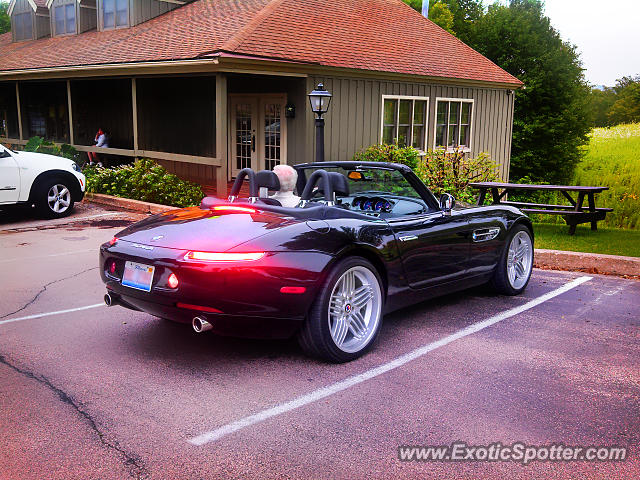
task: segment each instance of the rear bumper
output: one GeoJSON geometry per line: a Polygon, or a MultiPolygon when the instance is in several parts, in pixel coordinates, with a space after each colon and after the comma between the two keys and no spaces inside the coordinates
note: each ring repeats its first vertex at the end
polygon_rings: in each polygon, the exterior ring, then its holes
{"type": "Polygon", "coordinates": [[[220,335],[246,338],[265,339],[279,339],[288,338],[295,334],[302,324],[305,318],[290,318],[266,317],[220,314],[208,312],[203,312],[197,309],[179,308],[175,305],[169,305],[117,293],[111,289],[107,288],[114,301],[114,306],[120,306],[134,310],[145,312],[154,316],[190,325],[195,316],[204,317],[213,327],[212,332],[220,335]]]}

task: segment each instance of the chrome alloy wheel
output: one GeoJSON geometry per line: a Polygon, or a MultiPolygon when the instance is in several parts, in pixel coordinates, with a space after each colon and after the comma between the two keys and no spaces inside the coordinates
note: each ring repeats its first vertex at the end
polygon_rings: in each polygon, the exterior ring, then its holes
{"type": "Polygon", "coordinates": [[[49,190],[47,197],[47,201],[50,209],[54,212],[60,214],[65,212],[69,208],[71,201],[71,194],[68,188],[61,184],[54,184],[49,190]]]}
{"type": "Polygon", "coordinates": [[[518,290],[522,288],[528,280],[531,272],[533,261],[533,251],[531,238],[526,231],[519,231],[513,238],[509,246],[507,261],[507,271],[509,283],[513,289],[518,290]]]}
{"type": "Polygon", "coordinates": [[[382,294],[380,286],[375,274],[367,268],[362,266],[356,266],[345,271],[335,284],[329,300],[328,315],[330,334],[336,346],[344,352],[353,353],[360,351],[367,346],[376,332],[381,318],[382,294]]]}

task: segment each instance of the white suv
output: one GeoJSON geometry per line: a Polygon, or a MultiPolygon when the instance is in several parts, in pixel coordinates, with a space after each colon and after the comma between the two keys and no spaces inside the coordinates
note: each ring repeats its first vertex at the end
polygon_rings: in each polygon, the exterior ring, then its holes
{"type": "Polygon", "coordinates": [[[0,207],[7,205],[21,204],[34,205],[42,215],[51,218],[63,217],[71,213],[75,202],[81,201],[84,196],[86,180],[76,163],[65,158],[45,154],[28,152],[17,152],[0,145],[0,207]]]}

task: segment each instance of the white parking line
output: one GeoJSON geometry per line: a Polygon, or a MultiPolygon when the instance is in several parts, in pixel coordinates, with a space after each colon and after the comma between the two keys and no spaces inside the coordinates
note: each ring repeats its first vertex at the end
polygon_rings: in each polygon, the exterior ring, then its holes
{"type": "Polygon", "coordinates": [[[532,300],[518,307],[513,308],[471,325],[446,337],[418,348],[389,362],[331,385],[324,387],[292,400],[261,411],[218,428],[193,437],[186,440],[193,445],[200,446],[220,439],[225,436],[247,427],[307,405],[379,376],[387,372],[405,365],[421,357],[434,350],[457,340],[478,332],[497,323],[533,308],[582,284],[593,278],[588,276],[582,276],[554,290],[532,300]]]}
{"type": "Polygon", "coordinates": [[[86,249],[60,253],[45,255],[30,257],[23,257],[15,258],[4,260],[0,260],[0,263],[16,262],[17,261],[22,262],[30,260],[40,259],[54,257],[62,256],[80,253],[93,252],[97,252],[98,250],[96,247],[91,249],[86,249]]]}
{"type": "Polygon", "coordinates": [[[104,306],[106,305],[104,303],[95,304],[86,306],[63,310],[31,315],[22,317],[8,319],[6,320],[0,320],[0,325],[21,321],[39,318],[73,312],[91,309],[104,306]]]}

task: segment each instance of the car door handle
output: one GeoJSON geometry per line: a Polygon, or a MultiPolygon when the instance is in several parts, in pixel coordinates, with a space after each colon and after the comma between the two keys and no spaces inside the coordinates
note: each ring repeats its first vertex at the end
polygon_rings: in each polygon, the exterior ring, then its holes
{"type": "Polygon", "coordinates": [[[400,235],[399,240],[403,242],[414,240],[416,240],[419,238],[415,235],[408,235],[406,236],[401,236],[400,235]]]}

